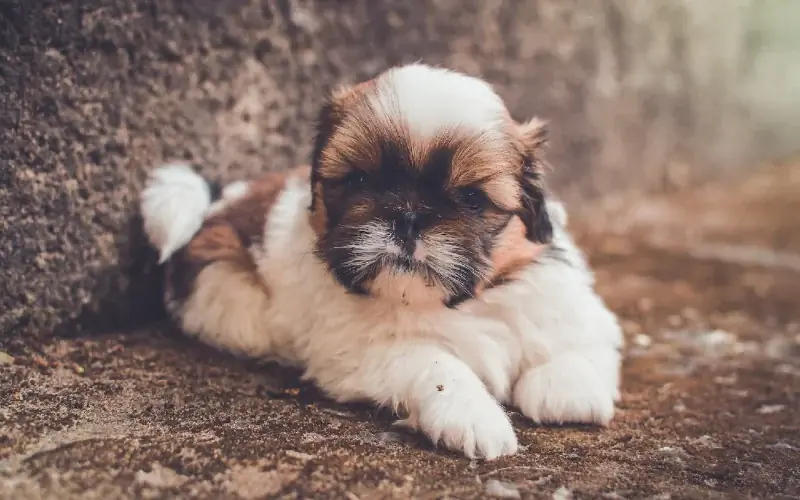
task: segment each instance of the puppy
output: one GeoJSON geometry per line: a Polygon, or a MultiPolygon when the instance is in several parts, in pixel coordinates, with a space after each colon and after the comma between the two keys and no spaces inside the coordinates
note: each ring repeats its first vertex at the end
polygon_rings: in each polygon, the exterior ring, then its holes
{"type": "Polygon", "coordinates": [[[610,423],[618,396],[621,332],[615,317],[594,292],[592,274],[566,230],[566,213],[559,203],[546,197],[541,183],[544,125],[536,119],[521,124],[513,121],[500,98],[485,81],[444,69],[415,64],[394,68],[365,83],[335,91],[321,112],[310,168],[269,175],[217,190],[185,164],[169,164],[155,170],[142,194],[141,205],[146,231],[166,266],[166,306],[185,332],[220,349],[302,367],[306,376],[338,402],[362,400],[390,406],[406,417],[400,422],[469,457],[490,459],[516,453],[519,444],[502,404],[514,405],[536,423],[610,423]]]}

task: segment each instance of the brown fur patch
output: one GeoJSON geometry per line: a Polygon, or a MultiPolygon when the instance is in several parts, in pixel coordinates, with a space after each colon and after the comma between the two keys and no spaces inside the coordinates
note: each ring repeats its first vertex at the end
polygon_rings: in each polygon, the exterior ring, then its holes
{"type": "Polygon", "coordinates": [[[286,172],[270,172],[249,182],[246,193],[240,198],[234,200],[217,213],[207,219],[204,226],[194,239],[204,238],[204,229],[220,225],[228,226],[238,238],[240,246],[246,251],[252,244],[260,242],[263,238],[263,232],[267,217],[272,207],[285,186],[288,178],[292,175],[306,175],[300,168],[286,172]]]}
{"type": "Polygon", "coordinates": [[[485,288],[490,288],[514,279],[515,274],[534,261],[539,254],[545,249],[545,245],[535,244],[526,238],[526,229],[524,224],[518,216],[514,216],[498,237],[492,253],[492,273],[491,278],[485,288]]]}
{"type": "Polygon", "coordinates": [[[333,91],[328,101],[319,114],[317,126],[317,136],[311,163],[319,167],[315,173],[320,179],[337,179],[343,177],[354,168],[370,169],[375,167],[380,161],[380,151],[377,147],[376,132],[386,128],[378,123],[367,102],[364,97],[375,89],[374,79],[351,86],[343,86],[333,91]],[[355,158],[358,164],[352,163],[355,158]]]}
{"type": "Polygon", "coordinates": [[[523,123],[517,125],[517,129],[526,155],[534,155],[546,145],[548,140],[548,136],[547,123],[539,118],[534,117],[523,123]]]}
{"type": "Polygon", "coordinates": [[[516,210],[520,203],[520,186],[518,181],[521,171],[522,158],[518,150],[504,141],[492,143],[480,138],[460,137],[449,134],[441,137],[432,144],[430,148],[450,148],[455,151],[450,169],[449,185],[453,188],[472,186],[481,187],[495,204],[506,210],[516,210]]]}
{"type": "Polygon", "coordinates": [[[348,114],[328,138],[327,144],[321,155],[319,174],[322,179],[338,179],[343,177],[355,168],[363,170],[368,172],[379,168],[381,160],[381,144],[389,137],[384,137],[386,130],[386,126],[378,122],[375,116],[367,110],[365,105],[358,105],[348,110],[348,114]]]}
{"type": "Polygon", "coordinates": [[[326,232],[327,218],[327,213],[324,201],[323,187],[321,183],[318,183],[312,187],[314,200],[310,216],[310,223],[313,230],[318,236],[322,236],[326,232]]]}
{"type": "Polygon", "coordinates": [[[264,287],[257,273],[256,264],[250,251],[251,246],[262,243],[267,218],[278,197],[285,187],[287,179],[294,176],[306,179],[310,176],[310,167],[300,167],[286,172],[268,173],[248,183],[247,190],[240,198],[232,200],[218,212],[210,216],[185,248],[176,253],[171,260],[167,278],[172,301],[184,301],[190,296],[197,278],[202,270],[211,264],[224,262],[231,272],[241,273],[247,280],[264,287]]]}
{"type": "Polygon", "coordinates": [[[246,253],[242,244],[242,240],[231,225],[222,223],[216,223],[205,227],[191,240],[187,247],[187,255],[191,258],[198,261],[203,262],[218,260],[228,260],[235,261],[242,260],[246,265],[250,260],[241,258],[246,253]]]}

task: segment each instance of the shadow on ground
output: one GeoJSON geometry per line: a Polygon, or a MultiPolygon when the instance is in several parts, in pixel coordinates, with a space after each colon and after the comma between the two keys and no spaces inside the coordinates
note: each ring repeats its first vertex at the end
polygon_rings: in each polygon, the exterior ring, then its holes
{"type": "Polygon", "coordinates": [[[232,497],[435,498],[483,498],[488,495],[567,498],[703,498],[724,497],[797,498],[800,494],[800,418],[797,411],[800,365],[800,167],[776,167],[737,185],[713,186],[691,194],[647,200],[621,199],[573,221],[579,240],[596,267],[600,291],[621,316],[629,342],[624,370],[624,393],[617,417],[609,429],[536,427],[516,418],[523,451],[517,456],[489,463],[475,462],[431,448],[424,440],[392,429],[390,414],[363,407],[341,407],[322,400],[313,388],[300,385],[292,374],[219,354],[182,338],[167,325],[130,333],[11,346],[15,359],[1,358],[0,399],[0,498],[232,497]]]}

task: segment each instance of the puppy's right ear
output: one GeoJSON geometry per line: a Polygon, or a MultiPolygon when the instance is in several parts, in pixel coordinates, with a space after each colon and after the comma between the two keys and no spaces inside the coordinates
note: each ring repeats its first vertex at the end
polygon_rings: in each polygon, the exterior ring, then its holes
{"type": "Polygon", "coordinates": [[[542,150],[547,143],[547,126],[545,122],[537,118],[533,118],[517,126],[521,138],[523,150],[523,162],[520,182],[522,190],[522,207],[519,214],[526,228],[526,235],[529,240],[538,244],[545,244],[551,241],[553,233],[553,228],[547,208],[545,189],[543,183],[543,177],[545,164],[542,158],[542,150]]]}

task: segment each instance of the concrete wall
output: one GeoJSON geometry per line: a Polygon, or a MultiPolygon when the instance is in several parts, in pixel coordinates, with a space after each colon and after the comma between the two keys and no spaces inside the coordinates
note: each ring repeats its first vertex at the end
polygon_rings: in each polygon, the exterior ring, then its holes
{"type": "Polygon", "coordinates": [[[575,201],[616,190],[684,187],[702,179],[732,175],[761,161],[798,153],[800,46],[800,3],[793,0],[603,0],[431,0],[423,2],[363,0],[320,1],[286,0],[86,0],[82,2],[9,1],[0,10],[0,240],[0,342],[13,336],[123,327],[151,319],[157,311],[151,256],[146,252],[134,213],[135,198],[148,169],[165,159],[188,158],[205,165],[207,173],[231,180],[265,169],[283,169],[308,159],[313,119],[323,91],[333,84],[370,77],[390,65],[422,58],[481,75],[494,83],[519,118],[535,113],[553,121],[552,184],[565,198],[575,201]]]}

